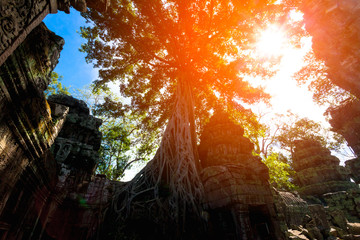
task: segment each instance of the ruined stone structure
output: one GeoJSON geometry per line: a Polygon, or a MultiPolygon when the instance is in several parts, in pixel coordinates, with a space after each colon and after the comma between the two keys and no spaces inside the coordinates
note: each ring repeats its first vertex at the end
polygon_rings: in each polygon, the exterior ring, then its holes
{"type": "MultiPolygon", "coordinates": [[[[348,100],[342,103],[339,107],[333,108],[328,110],[331,116],[330,124],[331,124],[333,131],[334,131],[342,135],[346,140],[348,144],[352,149],[357,156],[360,156],[360,105],[359,101],[355,100],[348,100]]],[[[356,159],[347,160],[346,165],[348,169],[351,173],[351,178],[358,184],[360,184],[360,161],[357,157],[356,159]]]]}
{"type": "Polygon", "coordinates": [[[326,193],[342,191],[357,188],[356,184],[350,181],[350,172],[344,167],[339,165],[340,161],[337,157],[331,155],[330,151],[321,145],[320,143],[313,140],[302,140],[295,143],[295,147],[293,161],[293,167],[296,172],[297,184],[300,188],[298,190],[301,196],[321,196],[326,193]]]}
{"type": "Polygon", "coordinates": [[[113,186],[110,181],[103,176],[95,176],[94,174],[96,165],[98,161],[98,156],[97,152],[100,147],[101,137],[99,130],[102,121],[89,115],[89,109],[84,102],[65,95],[54,95],[49,97],[49,101],[69,107],[69,112],[63,127],[51,148],[52,153],[58,166],[58,180],[53,193],[53,198],[57,200],[49,203],[50,213],[44,219],[43,224],[47,234],[56,239],[88,239],[94,236],[97,229],[103,218],[103,211],[110,202],[113,190],[113,186]]]}
{"type": "Polygon", "coordinates": [[[282,239],[284,238],[279,227],[279,221],[275,211],[274,203],[269,181],[269,175],[267,167],[262,162],[260,157],[256,157],[252,155],[253,145],[248,138],[243,137],[244,131],[239,125],[235,125],[224,112],[214,114],[214,115],[206,126],[201,137],[201,143],[199,147],[199,153],[202,167],[201,176],[205,191],[205,203],[209,208],[211,223],[219,227],[215,231],[216,239],[282,239]]]}
{"type": "MultiPolygon", "coordinates": [[[[86,6],[106,10],[110,1],[80,0],[2,0],[0,7],[0,107],[1,111],[0,122],[0,239],[113,239],[120,227],[109,227],[116,212],[109,206],[113,200],[113,193],[127,184],[111,182],[103,176],[94,174],[101,135],[98,129],[102,121],[89,115],[89,110],[83,102],[67,96],[54,96],[46,100],[43,93],[49,82],[49,75],[56,64],[64,41],[51,32],[42,24],[36,27],[48,13],[55,13],[59,10],[68,12],[71,6],[80,11],[86,11],[86,6]],[[106,212],[109,221],[104,222],[106,212]]],[[[331,156],[329,151],[314,142],[298,142],[295,150],[294,167],[297,172],[297,181],[300,187],[297,193],[277,191],[268,184],[268,170],[258,157],[252,155],[253,145],[243,135],[243,129],[231,122],[225,113],[216,113],[204,130],[199,148],[201,164],[201,182],[197,184],[205,188],[202,213],[207,225],[203,233],[206,238],[223,239],[360,239],[360,192],[357,185],[349,181],[349,176],[359,184],[359,159],[347,161],[347,168],[341,167],[337,158],[331,156]]],[[[359,40],[359,4],[355,1],[346,0],[342,1],[304,1],[303,9],[305,14],[307,28],[314,38],[314,52],[325,60],[334,83],[352,91],[355,95],[360,96],[358,46],[359,40]]],[[[360,105],[356,102],[349,102],[331,112],[333,128],[343,134],[356,153],[360,153],[359,133],[360,105]]],[[[145,223],[142,212],[133,211],[132,215],[137,223],[145,223]]],[[[168,197],[166,186],[162,186],[160,196],[168,197]]],[[[142,239],[151,239],[155,236],[147,235],[142,239]]],[[[137,231],[137,224],[129,231],[137,231]]],[[[147,230],[151,233],[152,226],[147,226],[147,230]]]]}
{"type": "MultiPolygon", "coordinates": [[[[316,239],[326,239],[331,235],[342,238],[357,239],[360,217],[360,190],[357,184],[350,181],[350,171],[346,168],[339,165],[339,159],[331,155],[329,150],[321,146],[321,144],[313,140],[302,140],[296,142],[294,152],[293,165],[296,172],[296,181],[299,187],[298,192],[307,202],[307,209],[303,205],[303,220],[299,222],[300,218],[289,228],[298,229],[300,228],[294,226],[305,226],[307,234],[313,235],[316,239]],[[322,236],[321,238],[315,236],[322,236]]],[[[286,204],[285,211],[287,210],[290,205],[286,204]]],[[[302,228],[300,232],[305,230],[302,228]]]]}
{"type": "Polygon", "coordinates": [[[353,150],[356,155],[360,155],[360,140],[358,137],[360,133],[360,105],[359,101],[355,100],[348,99],[339,106],[338,107],[327,109],[331,117],[330,121],[329,121],[332,127],[332,130],[342,135],[346,140],[348,144],[353,150]]]}
{"type": "Polygon", "coordinates": [[[97,162],[97,151],[100,147],[101,135],[98,129],[102,121],[89,115],[89,110],[84,103],[67,96],[53,96],[47,102],[43,92],[48,84],[50,73],[56,64],[63,44],[63,40],[47,29],[44,24],[37,27],[6,61],[0,68],[1,109],[2,113],[0,121],[0,167],[0,239],[88,239],[93,236],[100,222],[104,206],[110,202],[112,187],[110,181],[101,176],[94,177],[94,169],[97,162]],[[48,149],[52,146],[52,152],[48,149]]]}
{"type": "MultiPolygon", "coordinates": [[[[333,0],[323,1],[319,0],[313,1],[307,0],[303,2],[301,9],[304,13],[304,17],[307,31],[312,35],[313,49],[317,57],[323,60],[328,68],[328,73],[329,77],[333,83],[349,91],[360,99],[360,83],[359,79],[360,73],[359,69],[360,63],[359,55],[360,51],[359,45],[360,39],[360,4],[358,1],[348,0],[339,1],[333,0]]],[[[331,117],[330,123],[335,131],[344,136],[349,145],[358,157],[360,153],[360,127],[360,105],[358,101],[351,100],[347,100],[338,107],[329,109],[331,117]]],[[[346,161],[346,167],[351,174],[351,178],[358,184],[360,183],[360,160],[357,158],[346,161]]]]}
{"type": "MultiPolygon", "coordinates": [[[[29,214],[26,208],[34,212],[36,206],[40,212],[56,182],[56,168],[47,151],[52,144],[61,127],[68,110],[65,106],[47,102],[43,94],[48,82],[47,76],[52,70],[56,63],[64,41],[47,30],[42,24],[28,36],[28,40],[21,45],[1,67],[0,72],[0,80],[1,86],[0,93],[1,105],[0,136],[1,141],[0,148],[1,153],[0,170],[0,234],[5,237],[8,231],[21,230],[19,219],[23,219],[29,214]],[[42,51],[34,47],[33,41],[37,41],[42,38],[42,51]],[[45,50],[48,54],[44,55],[45,50]]],[[[28,228],[29,234],[34,229],[28,228]]],[[[31,220],[36,222],[36,218],[31,220]]]]}
{"type": "Polygon", "coordinates": [[[82,12],[86,11],[87,6],[105,11],[108,6],[109,8],[110,0],[33,0],[2,0],[0,3],[0,37],[0,65],[4,63],[5,61],[24,40],[27,36],[36,26],[40,24],[47,14],[52,13],[57,13],[59,10],[68,13],[70,12],[70,7],[73,7],[77,10],[82,12]]]}

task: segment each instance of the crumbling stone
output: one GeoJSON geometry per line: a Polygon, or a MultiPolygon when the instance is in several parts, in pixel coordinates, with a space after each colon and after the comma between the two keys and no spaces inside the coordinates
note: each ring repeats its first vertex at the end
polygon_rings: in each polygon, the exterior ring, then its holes
{"type": "Polygon", "coordinates": [[[101,137],[99,130],[102,121],[89,115],[89,110],[85,103],[68,96],[53,96],[47,101],[43,93],[49,82],[51,72],[57,63],[60,51],[64,41],[41,24],[28,37],[0,68],[0,109],[2,113],[0,119],[0,239],[88,239],[94,236],[95,232],[103,218],[105,209],[109,204],[113,190],[113,183],[102,176],[94,177],[94,170],[98,159],[97,151],[100,147],[101,137]],[[53,147],[53,154],[48,150],[53,147]]]}
{"type": "Polygon", "coordinates": [[[65,123],[61,131],[52,148],[53,153],[57,162],[66,165],[66,167],[72,169],[78,173],[79,170],[84,171],[90,176],[94,171],[99,157],[97,151],[99,150],[101,141],[101,134],[99,130],[102,120],[89,115],[89,110],[84,101],[78,100],[70,96],[59,94],[61,95],[55,95],[49,96],[49,101],[57,103],[69,107],[70,110],[65,123]]]}
{"type": "Polygon", "coordinates": [[[306,237],[304,233],[307,230],[303,229],[303,231],[289,229],[288,232],[288,236],[289,234],[288,238],[294,240],[308,240],[310,239],[306,237]]]}
{"type": "Polygon", "coordinates": [[[339,159],[331,155],[329,150],[321,146],[320,143],[313,140],[300,140],[295,143],[295,147],[293,161],[293,165],[296,172],[296,178],[297,184],[301,187],[297,190],[301,196],[320,196],[326,193],[332,192],[345,191],[351,189],[358,188],[356,184],[350,181],[350,172],[345,168],[339,165],[339,159]]]}
{"type": "Polygon", "coordinates": [[[277,191],[274,193],[275,199],[275,203],[277,210],[277,214],[283,214],[288,228],[296,229],[295,225],[296,226],[304,225],[306,216],[310,214],[309,207],[306,201],[300,198],[300,196],[290,192],[281,191],[277,191]]]}
{"type": "Polygon", "coordinates": [[[340,211],[343,216],[348,220],[351,222],[360,222],[359,202],[360,194],[360,190],[358,189],[354,189],[347,191],[343,191],[325,194],[323,196],[324,201],[325,201],[328,206],[330,212],[334,211],[338,212],[340,211]]]}
{"type": "MultiPolygon", "coordinates": [[[[106,11],[110,5],[110,0],[29,0],[23,1],[5,0],[1,0],[0,3],[1,20],[0,35],[0,65],[2,65],[5,61],[27,37],[42,21],[49,13],[57,13],[59,10],[70,14],[70,6],[81,12],[85,12],[88,7],[102,11],[106,11]]],[[[41,45],[41,41],[31,46],[36,48],[37,45],[41,45]]]]}
{"type": "MultiPolygon", "coordinates": [[[[262,238],[268,237],[281,239],[284,237],[280,230],[275,210],[273,198],[270,186],[268,181],[269,176],[267,167],[262,163],[260,158],[252,155],[253,146],[249,140],[243,136],[243,129],[239,126],[231,122],[227,114],[223,112],[216,112],[207,124],[201,137],[201,143],[199,147],[199,153],[202,167],[201,176],[205,191],[205,202],[209,207],[212,214],[210,218],[215,222],[214,216],[220,217],[219,213],[226,214],[223,209],[227,209],[233,216],[233,223],[237,238],[247,238],[251,239],[259,237],[262,238]]],[[[224,239],[232,239],[230,235],[224,239]]]]}
{"type": "MultiPolygon", "coordinates": [[[[332,130],[342,135],[346,140],[348,144],[352,149],[357,156],[360,156],[360,138],[358,137],[360,134],[360,104],[358,100],[353,100],[349,99],[341,104],[341,105],[335,108],[329,108],[328,111],[331,117],[330,121],[329,121],[332,127],[332,130]]],[[[351,174],[351,178],[358,184],[360,183],[360,160],[357,158],[346,161],[346,167],[351,174]]]]}

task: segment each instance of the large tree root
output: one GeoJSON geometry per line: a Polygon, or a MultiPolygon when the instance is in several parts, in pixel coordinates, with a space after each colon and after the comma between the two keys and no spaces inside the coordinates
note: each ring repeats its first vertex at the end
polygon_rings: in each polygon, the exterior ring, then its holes
{"type": "MultiPolygon", "coordinates": [[[[170,238],[182,239],[189,236],[186,232],[190,222],[197,221],[201,222],[201,202],[203,194],[203,187],[198,174],[197,163],[198,163],[195,136],[193,116],[193,101],[189,86],[184,82],[177,85],[177,98],[172,116],[165,131],[161,144],[153,160],[148,163],[144,169],[135,176],[133,180],[123,187],[116,190],[114,201],[114,208],[123,223],[130,219],[143,218],[148,218],[162,229],[163,234],[171,234],[170,238]]],[[[197,226],[189,226],[193,228],[202,228],[197,223],[197,226]]]]}

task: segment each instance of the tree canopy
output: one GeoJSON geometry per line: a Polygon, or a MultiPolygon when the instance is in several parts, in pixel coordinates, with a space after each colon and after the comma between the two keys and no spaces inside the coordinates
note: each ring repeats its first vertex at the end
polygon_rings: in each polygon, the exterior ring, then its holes
{"type": "Polygon", "coordinates": [[[141,119],[140,125],[150,132],[164,125],[169,117],[175,98],[175,90],[181,75],[186,75],[182,78],[190,84],[195,103],[195,112],[198,120],[202,122],[210,115],[209,110],[219,106],[228,110],[236,110],[241,113],[241,102],[252,103],[269,98],[260,88],[255,88],[243,79],[244,73],[263,75],[270,74],[269,70],[251,56],[251,50],[257,30],[269,22],[283,18],[289,10],[284,5],[276,4],[272,0],[254,1],[183,1],[179,0],[171,1],[139,1],[118,0],[112,1],[111,10],[100,13],[93,9],[83,14],[94,25],[82,28],[81,33],[88,42],[82,46],[81,50],[87,53],[86,61],[92,61],[96,67],[100,68],[99,79],[95,81],[95,88],[106,88],[106,84],[113,81],[118,82],[121,95],[130,100],[122,103],[108,100],[98,108],[111,113],[115,116],[119,116],[131,111],[141,119]]]}
{"type": "Polygon", "coordinates": [[[309,90],[313,92],[313,98],[314,102],[320,105],[324,105],[335,106],[340,104],[346,99],[351,98],[355,98],[351,93],[341,88],[333,83],[329,78],[327,71],[328,70],[324,62],[316,58],[312,50],[304,58],[305,63],[303,67],[295,74],[295,78],[299,84],[308,84],[309,90]]]}
{"type": "Polygon", "coordinates": [[[113,0],[109,11],[100,13],[93,9],[83,15],[94,25],[81,29],[82,36],[88,40],[82,47],[82,51],[87,52],[87,61],[93,61],[95,66],[100,68],[99,78],[95,83],[95,90],[99,88],[106,89],[109,82],[118,82],[120,94],[125,98],[123,102],[117,102],[107,98],[104,104],[98,105],[97,111],[101,111],[114,117],[130,114],[140,120],[140,125],[149,133],[167,124],[160,146],[153,159],[129,184],[118,190],[114,199],[117,212],[125,222],[130,212],[142,208],[157,215],[150,216],[149,221],[159,221],[167,224],[160,229],[167,229],[170,235],[186,236],[185,221],[193,221],[197,227],[202,223],[200,204],[203,193],[201,182],[198,173],[198,161],[195,128],[204,122],[215,108],[225,109],[234,115],[245,112],[240,103],[250,104],[270,97],[259,88],[253,87],[244,78],[245,74],[264,75],[272,74],[268,68],[253,58],[253,45],[256,31],[270,21],[287,14],[282,5],[276,3],[272,0],[253,1],[213,0],[208,1],[156,0],[152,1],[132,0],[113,0]]]}

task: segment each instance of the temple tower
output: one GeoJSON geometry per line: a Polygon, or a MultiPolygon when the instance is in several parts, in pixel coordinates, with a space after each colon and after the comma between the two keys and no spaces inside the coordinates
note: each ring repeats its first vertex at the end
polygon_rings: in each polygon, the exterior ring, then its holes
{"type": "Polygon", "coordinates": [[[331,155],[330,151],[324,147],[318,142],[313,140],[300,140],[295,143],[295,146],[293,162],[293,166],[297,174],[297,183],[300,187],[298,190],[299,194],[303,196],[321,196],[326,193],[345,191],[353,188],[357,188],[356,184],[350,181],[350,172],[344,167],[339,165],[340,161],[337,157],[331,155]]]}
{"type": "Polygon", "coordinates": [[[205,203],[209,208],[211,223],[219,226],[214,234],[215,238],[222,236],[222,239],[282,239],[276,217],[271,189],[268,181],[269,177],[268,169],[259,157],[252,156],[253,145],[249,140],[243,136],[244,132],[242,127],[233,123],[225,112],[216,112],[204,129],[203,133],[200,139],[199,154],[202,166],[201,177],[204,185],[205,193],[205,203]]]}

